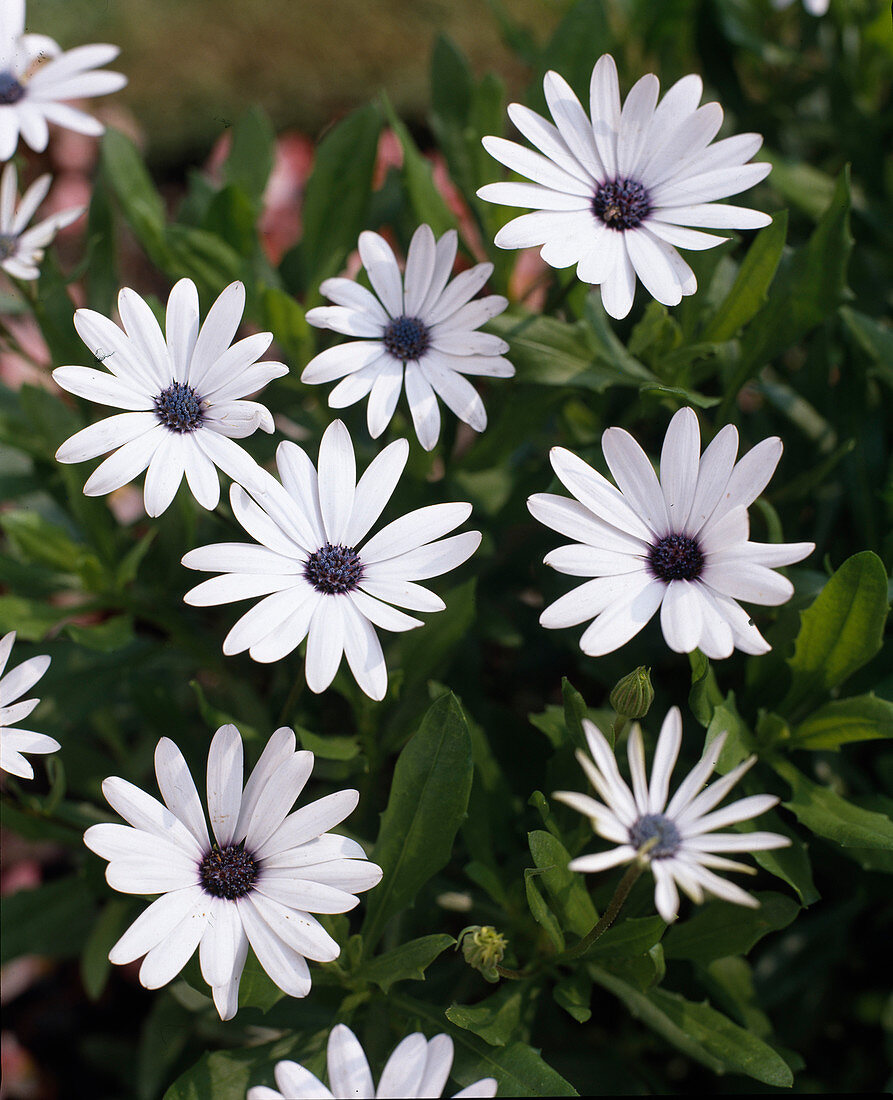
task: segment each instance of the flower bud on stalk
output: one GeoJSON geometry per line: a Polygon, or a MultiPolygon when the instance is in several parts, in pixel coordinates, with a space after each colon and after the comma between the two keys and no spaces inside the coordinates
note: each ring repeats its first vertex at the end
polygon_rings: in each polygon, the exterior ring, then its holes
{"type": "Polygon", "coordinates": [[[488,982],[495,983],[500,979],[496,968],[502,961],[509,941],[492,926],[481,926],[475,925],[466,927],[459,935],[457,946],[461,946],[465,960],[470,966],[479,971],[488,982]]]}
{"type": "Polygon", "coordinates": [[[646,716],[654,700],[654,692],[650,677],[650,669],[640,666],[617,682],[610,695],[610,704],[618,716],[614,724],[615,737],[619,736],[629,720],[638,720],[646,716]]]}

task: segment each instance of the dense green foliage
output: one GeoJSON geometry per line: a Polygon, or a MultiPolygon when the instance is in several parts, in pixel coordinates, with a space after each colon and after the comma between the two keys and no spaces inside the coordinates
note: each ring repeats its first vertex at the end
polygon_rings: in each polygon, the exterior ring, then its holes
{"type": "MultiPolygon", "coordinates": [[[[55,365],[89,362],[72,324],[71,280],[82,284],[90,307],[112,314],[122,238],[134,238],[158,274],[145,293],[191,276],[206,308],[233,278],[246,283],[250,322],[273,333],[291,374],[269,386],[262,399],[313,457],[331,413],[322,389],[299,384],[300,369],[329,339],[304,321],[322,279],[341,271],[361,229],[389,226],[403,252],[417,224],[458,228],[469,260],[477,241],[496,267],[489,286],[514,301],[488,328],[509,340],[517,378],[485,387],[491,425],[474,439],[447,416],[441,444],[428,455],[416,443],[404,403],[382,441],[369,441],[362,404],[344,411],[362,469],[390,438],[410,438],[410,462],[384,519],[439,501],[471,500],[483,546],[458,574],[435,585],[448,607],[410,634],[383,636],[391,681],[383,703],[369,701],[343,667],[327,693],[309,693],[298,653],[268,667],[220,651],[237,609],[186,607],[182,595],[197,579],[179,564],[191,547],[243,538],[225,500],[212,515],[198,508],[184,487],[166,515],[119,525],[105,500],[84,497],[85,468],[54,462],[59,443],[98,416],[96,408],[32,384],[0,395],[2,530],[0,632],[18,631],[17,655],[51,654],[34,725],[63,744],[34,784],[9,779],[2,803],[6,829],[57,846],[51,879],[5,900],[2,960],[33,953],[60,960],[59,981],[85,999],[76,1036],[63,1030],[39,1056],[67,1094],[152,1100],[239,1100],[286,1055],[322,1074],[326,1033],[340,1019],[357,1031],[375,1067],[411,1029],[452,1035],[458,1084],[495,1075],[502,1095],[769,1091],[872,1091],[883,1087],[893,1014],[884,962],[893,912],[893,661],[882,645],[893,555],[890,426],[893,383],[893,205],[890,14],[879,1],[836,2],[824,20],[754,0],[576,1],[546,43],[499,2],[490,5],[507,43],[531,73],[527,103],[541,110],[541,73],[553,67],[583,93],[596,57],[613,52],[625,91],[642,72],[657,71],[663,87],[694,70],[726,110],[726,132],[761,131],[774,171],[746,200],[775,216],[771,227],[708,252],[689,254],[700,290],[671,311],[639,292],[630,318],[614,323],[572,271],[545,270],[545,305],[530,311],[511,283],[518,257],[491,244],[507,213],[478,200],[474,190],[501,176],[479,137],[507,132],[503,87],[491,74],[476,76],[448,38],[433,45],[428,131],[469,213],[459,224],[412,132],[379,100],[346,115],[320,141],[303,201],[303,239],[275,268],[255,231],[274,151],[274,130],[258,109],[239,119],[219,186],[196,174],[172,216],[132,142],[112,129],[104,136],[83,265],[65,274],[49,255],[36,292],[2,304],[36,314],[55,365]],[[152,995],[108,963],[108,949],[146,903],[111,892],[81,838],[85,826],[112,818],[99,787],[113,773],[153,791],[152,750],[162,734],[174,739],[201,776],[211,733],[226,720],[238,725],[252,763],[276,727],[288,723],[317,758],[310,794],[357,786],[361,804],[345,825],[386,873],[353,914],[322,919],[343,948],[336,963],[312,966],[313,992],[304,1001],[287,998],[249,961],[236,1019],[220,1023],[194,960],[172,986],[152,995]],[[556,488],[547,453],[559,443],[602,470],[601,430],[622,424],[656,457],[671,414],[685,404],[697,409],[705,442],[726,422],[738,425],[743,450],[776,433],[786,446],[779,472],[751,514],[755,539],[816,542],[815,554],[788,572],[797,594],[786,606],[754,612],[773,652],[715,662],[670,653],[655,622],[621,650],[596,660],[580,653],[577,630],[543,631],[539,611],[570,586],[541,562],[558,539],[529,517],[527,496],[556,488]],[[550,798],[555,789],[586,789],[574,756],[587,712],[608,732],[611,687],[638,664],[650,667],[656,698],[644,728],[650,751],[668,706],[683,707],[682,775],[721,730],[730,731],[718,770],[758,753],[743,793],[774,792],[783,801],[758,825],[791,836],[791,848],[756,853],[758,910],[686,902],[673,928],[654,915],[651,877],[639,881],[614,927],[583,957],[562,959],[603,913],[623,872],[584,877],[567,871],[567,859],[596,847],[589,823],[550,798]],[[495,925],[510,941],[505,963],[526,976],[491,985],[465,962],[454,941],[468,924],[495,925]],[[379,133],[389,125],[400,139],[404,161],[372,191],[379,133]]],[[[246,441],[256,459],[269,465],[280,434],[246,441]]]]}

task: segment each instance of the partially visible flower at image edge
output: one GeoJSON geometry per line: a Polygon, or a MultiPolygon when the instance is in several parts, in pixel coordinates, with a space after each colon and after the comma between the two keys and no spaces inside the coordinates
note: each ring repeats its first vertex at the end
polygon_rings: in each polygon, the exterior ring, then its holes
{"type": "MultiPolygon", "coordinates": [[[[327,1049],[328,1088],[304,1066],[290,1060],[278,1061],[273,1072],[279,1092],[266,1086],[254,1086],[248,1090],[247,1100],[360,1100],[379,1098],[403,1098],[440,1097],[450,1074],[454,1055],[453,1040],[443,1033],[428,1041],[420,1032],[405,1037],[392,1052],[382,1072],[377,1089],[363,1048],[350,1028],[338,1023],[330,1033],[327,1049]]],[[[452,1095],[457,1098],[487,1098],[496,1096],[497,1084],[495,1078],[484,1078],[452,1095]]]]}
{"type": "Polygon", "coordinates": [[[17,172],[14,164],[10,162],[6,165],[0,178],[0,267],[11,277],[32,281],[40,276],[39,266],[44,256],[45,248],[60,230],[73,223],[84,212],[85,207],[80,206],[56,213],[27,229],[29,223],[50,189],[52,178],[48,173],[32,182],[17,203],[17,172]]]}
{"type": "Polygon", "coordinates": [[[11,631],[0,640],[0,770],[21,778],[32,779],[34,775],[33,767],[23,754],[28,753],[46,754],[54,752],[60,748],[59,742],[45,734],[19,728],[13,725],[30,715],[41,700],[35,698],[20,700],[20,696],[33,687],[45,673],[51,662],[51,657],[44,655],[31,657],[4,674],[16,637],[16,631],[11,631]]]}
{"type": "Polygon", "coordinates": [[[200,966],[222,1020],[236,1015],[240,980],[250,945],[263,969],[285,994],[301,998],[311,991],[311,978],[306,959],[327,963],[339,957],[340,947],[311,913],[345,914],[359,903],[356,894],[376,886],[382,873],[356,841],[327,831],[354,811],[360,795],[354,790],[338,791],[288,813],[312,773],[314,754],[297,750],[294,732],[283,726],[273,734],[243,788],[243,742],[235,725],[220,726],[210,745],[207,768],[207,809],[215,840],[210,840],[201,801],[186,761],[173,741],[162,737],[155,751],[155,772],[164,804],[120,777],[107,778],[101,787],[108,802],[129,824],[97,824],[87,829],[83,842],[109,863],[105,874],[111,888],[129,894],[160,894],[112,947],[108,958],[121,966],[145,955],[138,975],[143,986],[155,990],[171,981],[199,948],[200,966]]]}
{"type": "Polygon", "coordinates": [[[254,485],[260,469],[252,457],[232,440],[248,437],[258,429],[273,433],[273,417],[264,405],[243,399],[289,371],[283,363],[272,361],[257,362],[272,342],[272,332],[256,333],[232,344],[243,315],[246,288],[238,281],[223,289],[201,325],[196,284],[184,277],[173,288],[167,301],[165,335],[146,300],[130,288],[122,288],[117,301],[123,329],[97,311],[77,309],[73,322],[82,340],[107,371],[74,365],[54,369],[52,378],[65,390],[98,403],[129,410],[86,427],[64,442],[55,453],[58,462],[81,462],[115,450],[88,478],[83,491],[88,496],[103,495],[124,486],[148,467],[144,489],[145,510],[152,517],[162,514],[172,501],[184,476],[197,503],[209,510],[218,506],[220,491],[217,467],[239,484],[254,485]]]}
{"type": "Polygon", "coordinates": [[[531,495],[528,508],[538,521],[577,541],[546,554],[545,563],[570,576],[593,578],[553,602],[540,616],[540,624],[549,629],[571,627],[592,618],[580,641],[582,651],[599,657],[624,645],[649,622],[659,608],[664,640],[676,653],[700,650],[711,659],[727,658],[737,648],[748,654],[763,654],[771,648],[737,599],[764,605],[781,605],[793,595],[793,584],[773,569],[798,562],[814,550],[814,542],[768,544],[749,541],[748,508],[768,485],[784,450],[779,437],[765,438],[736,462],[739,436],[734,425],[723,426],[701,456],[699,423],[693,409],[683,408],[672,417],[662,447],[659,480],[645,452],[626,430],[611,426],[602,435],[602,451],[619,489],[572,452],[556,446],[549,457],[556,474],[576,500],[547,493],[531,495]]]}
{"type": "Polygon", "coordinates": [[[389,678],[376,627],[399,633],[425,624],[397,607],[424,612],[444,611],[445,601],[416,582],[444,574],[466,561],[480,545],[481,533],[474,531],[442,538],[471,516],[469,503],[442,503],[419,508],[389,523],[364,542],[394,492],[409,457],[409,444],[401,438],[380,451],[357,483],[354,448],[347,427],[338,419],[327,427],[319,446],[318,471],[302,448],[286,440],[278,446],[276,460],[281,482],[264,471],[258,494],[232,486],[230,497],[235,518],[259,544],[217,543],[189,551],[181,560],[187,568],[222,573],[189,590],[183,599],[192,606],[207,606],[264,596],[235,623],[222,644],[227,656],[247,651],[253,660],[266,663],[283,659],[307,638],[305,673],[308,687],[318,694],[330,685],[344,656],[360,688],[373,700],[383,699],[389,678]]]}
{"type": "Polygon", "coordinates": [[[487,414],[480,396],[464,375],[509,378],[516,372],[504,355],[510,346],[498,336],[477,331],[479,326],[505,310],[508,300],[496,294],[472,301],[494,269],[491,263],[479,263],[449,281],[457,249],[457,233],[450,229],[437,242],[429,225],[419,225],[410,242],[404,275],[388,243],[378,234],[367,230],[359,236],[359,254],[374,291],[346,278],[325,279],[319,290],[336,305],[312,308],[306,313],[308,323],[359,339],[323,350],[306,365],[300,380],[314,385],[342,378],[327,399],[331,408],[344,408],[368,396],[367,423],[370,435],[377,439],[389,424],[404,386],[416,434],[424,449],[431,450],[440,436],[441,418],[437,397],[459,418],[479,433],[487,427],[487,414]]]}
{"type": "Polygon", "coordinates": [[[758,900],[733,883],[713,873],[717,870],[756,873],[750,866],[727,859],[718,853],[759,851],[787,847],[791,842],[787,836],[769,832],[718,833],[718,829],[757,817],[779,803],[775,795],[747,795],[719,810],[715,808],[758,759],[753,755],[702,790],[715,767],[727,739],[725,731],[711,741],[700,760],[668,800],[670,779],[683,741],[680,709],[672,706],[663,723],[654,756],[650,781],[647,777],[642,732],[638,723],[631,728],[627,748],[633,790],[623,781],[610,743],[592,721],[582,719],[591,758],[579,749],[575,756],[603,802],[576,792],[558,791],[552,796],[588,817],[595,832],[617,846],[604,852],[577,857],[568,864],[572,871],[596,873],[642,858],[655,878],[655,908],[666,923],[677,919],[680,889],[699,905],[707,893],[729,902],[753,908],[760,906],[758,900]]]}
{"type": "Polygon", "coordinates": [[[64,101],[104,95],[117,91],[126,85],[127,77],[120,73],[96,69],[118,57],[119,47],[106,44],[83,45],[63,52],[57,42],[46,35],[25,33],[25,0],[2,0],[0,7],[0,161],[9,160],[15,152],[19,136],[37,153],[46,150],[49,137],[48,122],[84,134],[98,136],[104,132],[105,126],[92,116],[64,101]]]}
{"type": "Polygon", "coordinates": [[[650,296],[670,307],[697,291],[697,277],[675,249],[707,250],[728,239],[691,228],[752,229],[770,224],[769,214],[713,201],[751,188],[771,171],[768,163],[745,163],[763,144],[760,134],[734,135],[711,145],[724,119],[719,103],[699,105],[704,83],[694,74],[675,82],[658,105],[659,81],[653,73],[640,78],[621,107],[617,69],[612,56],[605,54],[595,63],[590,84],[590,119],[568,83],[556,72],[545,73],[545,97],[555,125],[521,104],[511,104],[507,111],[515,126],[539,151],[499,137],[483,137],[483,145],[495,159],[533,182],[495,182],[478,189],[480,198],[500,205],[533,208],[534,212],[513,219],[496,234],[495,245],[507,249],[540,246],[543,260],[557,269],[576,265],[579,280],[600,285],[602,302],[609,315],[620,320],[632,309],[637,275],[650,296]]]}
{"type": "MultiPolygon", "coordinates": [[[[818,16],[822,16],[828,12],[830,5],[830,0],[803,0],[803,6],[811,15],[818,16]]],[[[772,0],[773,7],[780,9],[789,7],[795,0],[772,0]]]]}

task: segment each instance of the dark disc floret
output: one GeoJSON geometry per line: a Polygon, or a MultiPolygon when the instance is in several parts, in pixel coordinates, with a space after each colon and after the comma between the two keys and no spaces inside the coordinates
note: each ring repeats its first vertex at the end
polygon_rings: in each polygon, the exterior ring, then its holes
{"type": "Polygon", "coordinates": [[[245,850],[243,845],[232,845],[222,848],[215,845],[199,865],[200,883],[205,892],[215,897],[233,900],[244,896],[252,890],[258,878],[258,864],[251,854],[245,850]]]}
{"type": "Polygon", "coordinates": [[[649,841],[656,839],[654,846],[649,849],[648,856],[652,860],[672,857],[677,853],[682,841],[681,834],[673,821],[662,814],[647,814],[638,818],[629,828],[629,843],[638,850],[649,841]]]}
{"type": "Polygon", "coordinates": [[[364,570],[363,564],[355,549],[341,545],[326,544],[309,556],[304,568],[305,579],[317,590],[328,595],[340,594],[354,590],[362,579],[364,570]]]}
{"type": "Polygon", "coordinates": [[[630,179],[620,179],[600,184],[592,200],[592,211],[606,227],[620,231],[638,227],[651,212],[650,198],[646,189],[641,183],[630,179]]]}
{"type": "Polygon", "coordinates": [[[200,426],[204,417],[201,399],[192,387],[184,383],[174,382],[154,398],[156,416],[169,430],[179,433],[191,432],[200,426]]]}
{"type": "Polygon", "coordinates": [[[653,576],[665,582],[676,580],[695,580],[701,573],[704,563],[704,556],[696,539],[682,534],[668,534],[651,546],[648,555],[648,563],[653,576]]]}
{"type": "Polygon", "coordinates": [[[402,316],[391,321],[385,330],[383,340],[386,350],[393,356],[402,361],[418,360],[428,348],[430,340],[429,330],[420,318],[402,316]]]}
{"type": "Polygon", "coordinates": [[[0,72],[0,105],[12,105],[20,101],[25,96],[25,88],[15,76],[10,71],[0,72]]]}

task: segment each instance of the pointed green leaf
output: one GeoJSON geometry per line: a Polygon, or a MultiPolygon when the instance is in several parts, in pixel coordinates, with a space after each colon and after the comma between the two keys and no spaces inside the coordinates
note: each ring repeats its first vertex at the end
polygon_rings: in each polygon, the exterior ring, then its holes
{"type": "Polygon", "coordinates": [[[425,981],[425,969],[444,951],[456,942],[452,935],[442,934],[433,934],[412,940],[363,964],[352,976],[358,980],[376,983],[386,994],[394,983],[407,980],[425,981]]]}
{"type": "Polygon", "coordinates": [[[789,743],[791,747],[815,750],[836,750],[843,744],[864,740],[887,739],[893,737],[893,703],[870,693],[845,699],[832,701],[819,708],[793,729],[789,743]]]}
{"type": "Polygon", "coordinates": [[[581,876],[570,871],[568,867],[571,858],[561,841],[549,832],[539,830],[528,833],[530,850],[537,868],[542,871],[540,879],[552,899],[552,904],[563,927],[581,937],[587,934],[596,923],[598,916],[581,876]]]}
{"type": "Polygon", "coordinates": [[[787,211],[782,211],[774,217],[772,223],[760,232],[749,249],[740,267],[733,286],[698,338],[703,341],[723,342],[734,337],[738,330],[754,317],[766,301],[767,293],[775,275],[785,243],[787,228],[787,211]]]}
{"type": "Polygon", "coordinates": [[[687,920],[670,928],[663,941],[664,949],[668,959],[681,958],[704,964],[728,955],[746,955],[757,942],[768,933],[787,927],[795,918],[801,907],[794,901],[782,893],[764,892],[754,895],[760,903],[760,908],[751,910],[723,901],[713,901],[701,907],[687,920]]]}
{"type": "Polygon", "coordinates": [[[834,841],[844,847],[869,848],[893,850],[893,820],[885,814],[868,811],[848,801],[830,789],[813,783],[788,761],[779,759],[772,762],[777,773],[791,786],[792,798],[783,805],[794,813],[800,823],[818,835],[834,841]]]}
{"type": "Polygon", "coordinates": [[[493,1047],[505,1047],[519,1031],[525,997],[529,995],[529,989],[520,982],[508,982],[479,1004],[472,1006],[453,1004],[446,1009],[445,1016],[454,1024],[477,1035],[493,1047]]]}
{"type": "Polygon", "coordinates": [[[456,698],[450,693],[439,698],[429,709],[420,728],[402,751],[396,765],[389,798],[372,858],[384,871],[383,881],[368,897],[363,933],[368,951],[373,949],[390,918],[413,902],[419,890],[450,858],[454,838],[466,814],[473,773],[471,742],[466,719],[456,698]]]}

